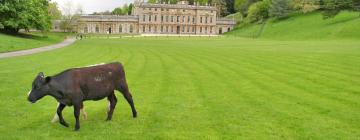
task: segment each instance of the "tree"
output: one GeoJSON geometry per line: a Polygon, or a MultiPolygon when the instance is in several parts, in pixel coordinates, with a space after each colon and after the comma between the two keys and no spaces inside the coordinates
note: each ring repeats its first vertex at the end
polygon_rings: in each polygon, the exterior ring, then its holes
{"type": "Polygon", "coordinates": [[[248,15],[248,11],[250,6],[255,3],[259,1],[262,1],[260,0],[235,0],[234,7],[235,10],[239,12],[245,17],[248,15]]]}
{"type": "Polygon", "coordinates": [[[75,29],[77,20],[79,19],[83,12],[82,8],[79,4],[77,8],[74,8],[74,6],[72,2],[71,1],[67,1],[64,6],[63,9],[64,15],[62,16],[62,20],[60,24],[60,28],[65,32],[73,32],[75,29]]]}
{"type": "Polygon", "coordinates": [[[260,1],[255,3],[251,5],[249,9],[247,18],[247,22],[262,22],[269,17],[270,0],[265,0],[264,1],[260,1]]]}
{"type": "Polygon", "coordinates": [[[271,17],[276,17],[274,18],[280,19],[288,17],[292,10],[290,5],[289,0],[272,0],[271,7],[270,5],[269,13],[271,17]]]}
{"type": "Polygon", "coordinates": [[[1,1],[0,2],[0,24],[4,27],[0,30],[3,32],[12,33],[18,33],[19,30],[22,29],[28,30],[32,28],[40,30],[45,32],[49,30],[51,26],[51,22],[50,17],[48,11],[48,0],[28,0],[24,1],[18,0],[3,0],[1,1]]]}
{"type": "Polygon", "coordinates": [[[357,11],[359,11],[360,4],[359,0],[321,0],[321,7],[323,18],[325,19],[334,17],[339,13],[344,10],[357,11]]]}
{"type": "Polygon", "coordinates": [[[54,20],[61,19],[62,14],[58,7],[58,4],[55,2],[51,2],[50,4],[49,2],[48,9],[49,15],[53,21],[54,20]]]}
{"type": "Polygon", "coordinates": [[[212,5],[216,5],[216,6],[218,10],[218,14],[221,16],[225,16],[231,13],[228,12],[228,10],[226,5],[226,1],[224,0],[212,0],[212,5]]]}
{"type": "Polygon", "coordinates": [[[129,5],[128,11],[128,15],[132,15],[132,11],[134,6],[133,5],[131,2],[129,5]]]}
{"type": "Polygon", "coordinates": [[[111,13],[111,14],[116,15],[131,15],[132,10],[133,6],[132,4],[129,5],[125,4],[121,7],[118,7],[114,9],[111,13]]]}
{"type": "Polygon", "coordinates": [[[292,0],[292,3],[291,3],[294,10],[298,10],[304,13],[306,13],[314,11],[319,9],[320,8],[319,3],[320,0],[292,0]]]}

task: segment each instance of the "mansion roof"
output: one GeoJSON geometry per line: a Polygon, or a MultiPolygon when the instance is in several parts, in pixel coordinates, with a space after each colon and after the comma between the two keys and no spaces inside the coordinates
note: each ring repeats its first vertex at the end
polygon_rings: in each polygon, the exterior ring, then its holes
{"type": "Polygon", "coordinates": [[[138,6],[142,8],[159,8],[176,9],[183,9],[200,10],[217,10],[216,7],[212,6],[207,6],[195,5],[179,4],[156,4],[144,3],[140,3],[138,6]]]}
{"type": "Polygon", "coordinates": [[[138,16],[134,16],[118,15],[82,15],[80,18],[81,21],[121,21],[134,22],[138,22],[138,16]]]}

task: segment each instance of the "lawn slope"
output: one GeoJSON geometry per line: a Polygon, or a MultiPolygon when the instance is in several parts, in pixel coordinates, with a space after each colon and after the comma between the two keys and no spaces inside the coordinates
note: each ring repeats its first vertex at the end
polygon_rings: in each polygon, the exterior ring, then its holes
{"type": "Polygon", "coordinates": [[[38,47],[42,47],[48,45],[58,43],[64,40],[64,39],[67,34],[65,33],[49,33],[48,32],[47,37],[43,37],[42,33],[34,32],[30,34],[25,34],[14,36],[0,33],[0,53],[3,52],[7,52],[21,50],[34,48],[38,47]]]}
{"type": "Polygon", "coordinates": [[[359,13],[351,12],[343,12],[338,15],[334,18],[323,20],[321,14],[317,12],[301,15],[296,15],[284,20],[279,21],[275,21],[270,19],[265,25],[261,24],[254,24],[240,27],[226,34],[230,36],[253,37],[257,38],[257,37],[269,39],[284,40],[317,40],[340,39],[360,39],[360,20],[359,13]]]}

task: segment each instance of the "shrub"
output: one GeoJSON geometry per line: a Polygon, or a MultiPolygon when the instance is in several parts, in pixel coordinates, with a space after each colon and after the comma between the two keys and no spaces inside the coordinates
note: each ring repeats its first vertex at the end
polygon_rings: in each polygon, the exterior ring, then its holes
{"type": "Polygon", "coordinates": [[[260,1],[255,3],[251,5],[248,11],[247,22],[251,22],[249,23],[256,22],[262,22],[269,17],[269,11],[268,13],[270,6],[270,1],[268,0],[263,0],[265,1],[260,1]]]}

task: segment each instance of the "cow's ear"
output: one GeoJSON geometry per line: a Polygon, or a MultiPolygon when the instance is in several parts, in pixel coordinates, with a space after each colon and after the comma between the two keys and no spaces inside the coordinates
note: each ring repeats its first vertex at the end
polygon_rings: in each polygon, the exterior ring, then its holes
{"type": "Polygon", "coordinates": [[[50,82],[51,81],[51,77],[49,76],[48,75],[45,79],[45,82],[46,84],[50,82]]]}
{"type": "Polygon", "coordinates": [[[43,79],[44,77],[44,76],[43,72],[39,72],[38,76],[42,77],[43,79]]]}

